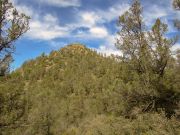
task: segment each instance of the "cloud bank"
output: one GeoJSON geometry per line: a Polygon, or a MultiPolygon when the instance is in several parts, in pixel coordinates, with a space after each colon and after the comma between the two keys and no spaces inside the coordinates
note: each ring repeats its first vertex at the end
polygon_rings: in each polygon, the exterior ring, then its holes
{"type": "MultiPolygon", "coordinates": [[[[91,41],[95,40],[95,41],[99,40],[98,45],[96,47],[99,52],[111,53],[118,54],[118,53],[114,45],[115,41],[116,32],[118,31],[116,24],[118,17],[126,11],[130,6],[129,1],[119,0],[115,2],[106,8],[101,7],[97,8],[91,8],[85,7],[85,0],[39,0],[40,6],[43,7],[43,5],[48,6],[51,10],[42,9],[41,11],[35,9],[33,5],[29,6],[25,3],[27,2],[22,3],[18,0],[13,0],[17,9],[21,12],[23,12],[32,17],[30,24],[30,31],[24,36],[33,40],[47,41],[51,44],[58,46],[58,39],[62,41],[59,41],[60,45],[70,41],[73,39],[80,42],[83,40],[91,41]],[[69,19],[65,25],[61,21],[67,18],[75,18],[73,19],[69,19]],[[72,10],[71,14],[68,14],[70,10],[72,10]],[[58,7],[55,9],[51,7],[53,7],[58,7]]],[[[146,22],[147,27],[151,27],[156,18],[160,18],[167,23],[172,20],[173,16],[179,16],[180,14],[173,11],[168,0],[164,0],[165,5],[158,1],[151,0],[147,1],[144,0],[143,3],[145,5],[144,10],[144,15],[143,13],[145,23],[146,22]],[[150,2],[152,6],[147,6],[150,2]]],[[[171,26],[169,31],[173,32],[175,31],[171,26]]],[[[86,1],[86,3],[90,3],[90,1],[86,1]]],[[[101,3],[104,4],[104,1],[101,3]]],[[[179,46],[178,44],[176,48],[179,46]]]]}

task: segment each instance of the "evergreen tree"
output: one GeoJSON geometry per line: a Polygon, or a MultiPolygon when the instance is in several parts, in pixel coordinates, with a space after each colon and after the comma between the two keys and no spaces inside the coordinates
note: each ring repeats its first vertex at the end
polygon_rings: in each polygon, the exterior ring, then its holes
{"type": "Polygon", "coordinates": [[[14,42],[22,36],[29,28],[29,17],[24,14],[20,13],[13,7],[12,3],[8,0],[0,0],[0,134],[1,134],[3,130],[7,129],[9,130],[18,126],[19,124],[19,120],[21,120],[24,115],[25,104],[24,91],[23,92],[24,83],[20,81],[18,77],[20,76],[19,73],[16,77],[15,75],[12,81],[9,76],[5,77],[9,72],[10,68],[10,64],[12,61],[12,54],[15,48],[14,43],[14,42]],[[15,82],[20,84],[15,88],[13,88],[15,84],[14,85],[15,82]],[[7,80],[10,80],[11,84],[6,86],[6,84],[10,82],[7,80]],[[16,82],[19,81],[21,82],[16,82]]]}
{"type": "Polygon", "coordinates": [[[8,0],[0,0],[0,75],[3,75],[8,71],[9,67],[9,63],[10,63],[13,61],[8,58],[10,58],[12,53],[14,50],[14,42],[24,34],[29,28],[29,17],[22,13],[20,13],[13,7],[12,3],[8,0]]]}
{"type": "MultiPolygon", "coordinates": [[[[119,37],[117,40],[116,46],[118,47],[123,54],[122,60],[125,66],[124,72],[129,72],[132,77],[126,81],[130,88],[126,88],[124,96],[127,101],[129,106],[127,110],[132,110],[135,106],[140,108],[144,111],[157,111],[160,109],[165,110],[167,117],[169,117],[175,113],[174,106],[177,106],[179,101],[179,92],[172,87],[171,88],[167,87],[165,83],[167,78],[166,73],[168,69],[167,68],[169,62],[171,58],[171,53],[170,49],[176,42],[178,38],[170,39],[166,38],[165,35],[168,29],[166,24],[162,23],[160,19],[157,19],[151,30],[147,31],[145,26],[143,22],[142,13],[142,8],[139,1],[135,0],[130,9],[121,16],[119,18],[119,25],[121,29],[119,33],[119,37]]],[[[128,76],[126,73],[126,78],[128,76]]]]}

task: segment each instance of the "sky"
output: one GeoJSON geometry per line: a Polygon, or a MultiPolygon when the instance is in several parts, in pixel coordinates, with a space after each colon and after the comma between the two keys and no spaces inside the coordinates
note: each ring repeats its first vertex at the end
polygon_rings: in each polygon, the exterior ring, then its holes
{"type": "MultiPolygon", "coordinates": [[[[63,47],[69,44],[74,43],[80,43],[85,45],[90,48],[97,50],[98,52],[105,53],[108,55],[112,54],[119,55],[121,52],[114,47],[116,34],[120,29],[117,25],[118,17],[128,10],[133,0],[9,0],[12,2],[19,12],[25,13],[27,15],[31,17],[30,24],[29,23],[30,28],[28,32],[22,36],[19,40],[15,42],[16,50],[14,54],[14,61],[12,65],[13,70],[21,66],[27,60],[35,58],[43,53],[49,54],[53,50],[58,50],[63,47]]],[[[143,13],[144,21],[147,27],[147,29],[151,27],[157,18],[159,18],[165,23],[169,24],[169,30],[167,36],[171,37],[180,33],[174,28],[172,23],[175,18],[180,18],[180,11],[174,11],[172,7],[171,0],[141,0],[143,8],[143,13]]],[[[176,48],[180,48],[180,41],[173,47],[176,48]]]]}

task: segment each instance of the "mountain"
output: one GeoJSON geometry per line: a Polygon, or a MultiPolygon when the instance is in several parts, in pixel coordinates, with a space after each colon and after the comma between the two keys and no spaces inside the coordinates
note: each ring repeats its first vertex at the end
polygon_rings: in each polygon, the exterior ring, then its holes
{"type": "Polygon", "coordinates": [[[175,135],[180,133],[180,121],[175,117],[168,119],[163,113],[151,112],[144,113],[140,112],[138,107],[137,107],[131,111],[131,118],[124,114],[126,109],[125,107],[127,103],[124,99],[122,90],[127,88],[130,89],[130,84],[126,83],[128,79],[127,75],[131,76],[131,72],[127,73],[123,72],[124,66],[115,56],[107,57],[83,46],[79,44],[71,44],[57,51],[53,51],[48,55],[43,54],[35,59],[25,62],[22,67],[11,73],[10,75],[0,78],[0,135],[118,135],[151,134],[156,135],[171,134],[175,135]],[[127,79],[123,79],[125,75],[127,79]]]}

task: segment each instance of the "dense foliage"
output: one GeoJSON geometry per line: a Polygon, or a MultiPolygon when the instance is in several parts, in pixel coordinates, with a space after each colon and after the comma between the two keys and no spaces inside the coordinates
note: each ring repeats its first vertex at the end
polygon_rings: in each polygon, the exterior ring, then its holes
{"type": "MultiPolygon", "coordinates": [[[[124,100],[124,91],[126,91],[140,87],[140,85],[134,76],[139,77],[130,72],[124,71],[126,64],[124,64],[117,58],[113,56],[109,57],[105,57],[81,45],[70,45],[60,50],[52,52],[51,54],[47,56],[43,54],[35,60],[31,60],[27,62],[19,69],[8,76],[1,80],[1,95],[8,104],[0,107],[1,108],[0,123],[2,127],[0,128],[2,135],[83,135],[102,135],[151,134],[156,135],[171,134],[178,135],[180,132],[180,123],[176,114],[170,118],[172,119],[167,119],[164,112],[149,112],[143,113],[140,111],[141,107],[136,106],[133,110],[127,113],[131,113],[131,117],[127,117],[125,113],[128,109],[131,104],[127,105],[127,100],[124,100]],[[17,121],[14,120],[22,114],[24,115],[17,121]],[[135,82],[128,81],[133,79],[135,82]],[[13,125],[11,121],[15,121],[13,125]]],[[[178,78],[178,74],[180,68],[176,68],[177,64],[174,59],[170,72],[176,71],[176,76],[173,76],[174,79],[178,78]]],[[[175,87],[180,87],[177,82],[175,87]]],[[[136,100],[143,98],[139,96],[136,100]]],[[[168,81],[167,85],[171,85],[168,81]]]]}

